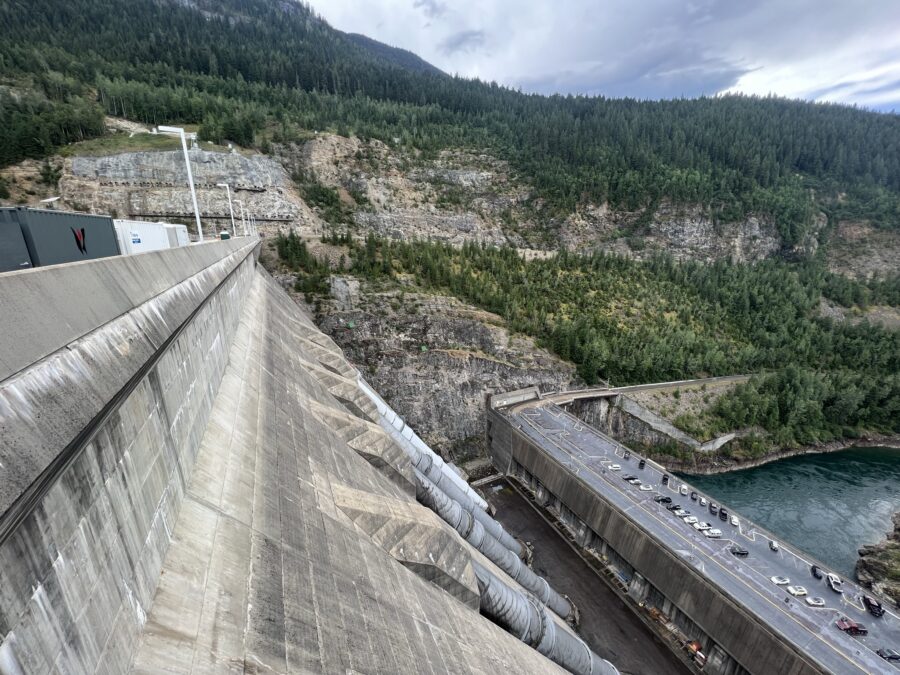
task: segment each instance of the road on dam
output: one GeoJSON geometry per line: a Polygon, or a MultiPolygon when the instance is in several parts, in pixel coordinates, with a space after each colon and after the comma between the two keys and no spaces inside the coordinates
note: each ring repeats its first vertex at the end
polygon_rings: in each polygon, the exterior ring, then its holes
{"type": "Polygon", "coordinates": [[[690,672],[677,659],[670,650],[634,613],[623,601],[573,549],[553,527],[539,515],[531,504],[503,480],[485,490],[488,502],[494,506],[505,528],[518,539],[528,542],[534,547],[533,569],[547,580],[553,588],[569,597],[579,609],[581,619],[578,632],[599,655],[613,662],[623,675],[686,675],[690,672]]]}
{"type": "Polygon", "coordinates": [[[844,594],[833,593],[823,581],[810,575],[810,557],[781,543],[778,551],[769,550],[770,534],[741,517],[737,526],[721,521],[700,505],[699,498],[710,498],[698,493],[696,502],[690,498],[692,487],[674,476],[663,486],[664,471],[648,460],[643,470],[638,468],[640,457],[612,439],[589,426],[550,402],[531,402],[507,411],[514,425],[562,465],[632,519],[662,545],[685,560],[727,594],[830,672],[850,675],[889,672],[891,667],[875,653],[875,649],[900,646],[900,618],[892,608],[881,618],[869,616],[861,602],[862,588],[844,580],[844,594]],[[652,499],[657,494],[666,496],[696,517],[724,530],[720,539],[708,538],[652,499]],[[792,585],[805,586],[810,596],[824,599],[824,607],[811,607],[803,597],[792,597],[783,585],[777,585],[770,579],[775,576],[787,577],[792,585]],[[834,623],[843,615],[869,627],[868,636],[852,637],[839,630],[834,623]],[[735,543],[749,551],[748,557],[737,558],[728,549],[735,543]],[[636,474],[643,485],[633,485],[622,479],[623,475],[636,474]]]}

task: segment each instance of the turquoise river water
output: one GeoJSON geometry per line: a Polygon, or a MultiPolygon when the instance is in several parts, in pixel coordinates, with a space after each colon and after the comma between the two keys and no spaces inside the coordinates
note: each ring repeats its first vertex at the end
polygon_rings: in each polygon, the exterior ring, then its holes
{"type": "Polygon", "coordinates": [[[807,552],[841,574],[852,578],[859,546],[881,541],[892,527],[891,514],[900,509],[900,449],[876,448],[856,448],[827,454],[805,455],[781,460],[758,467],[712,476],[684,476],[687,482],[725,504],[738,513],[766,528],[785,541],[807,552]]]}

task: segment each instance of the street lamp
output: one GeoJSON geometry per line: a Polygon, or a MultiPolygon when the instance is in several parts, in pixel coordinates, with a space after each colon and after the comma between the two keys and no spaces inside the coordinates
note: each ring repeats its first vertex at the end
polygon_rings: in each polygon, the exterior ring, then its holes
{"type": "Polygon", "coordinates": [[[182,148],[187,171],[188,179],[198,233],[200,242],[204,240],[198,206],[186,141],[186,135],[183,128],[159,125],[156,129],[161,133],[180,136],[182,148]]]}
{"type": "Polygon", "coordinates": [[[234,200],[239,204],[241,215],[241,219],[244,231],[244,235],[247,236],[247,224],[245,218],[244,210],[243,205],[243,200],[234,200]]]}
{"type": "Polygon", "coordinates": [[[230,216],[232,227],[232,233],[236,238],[236,231],[231,197],[230,190],[230,186],[226,183],[218,183],[217,186],[220,187],[224,187],[226,190],[228,201],[230,216]]]}

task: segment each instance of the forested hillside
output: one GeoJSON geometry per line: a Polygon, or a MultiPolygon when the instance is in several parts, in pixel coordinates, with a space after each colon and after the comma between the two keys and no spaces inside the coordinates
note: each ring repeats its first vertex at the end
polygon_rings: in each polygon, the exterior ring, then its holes
{"type": "Polygon", "coordinates": [[[428,152],[460,145],[487,149],[509,162],[534,189],[533,207],[547,220],[587,202],[608,203],[617,208],[652,211],[661,201],[701,205],[726,222],[751,212],[772,215],[787,246],[801,240],[818,208],[843,216],[864,217],[887,229],[900,223],[900,118],[840,106],[737,96],[656,102],[599,98],[525,95],[493,84],[450,77],[426,68],[414,57],[335,31],[303,4],[265,0],[198,0],[188,3],[163,0],[14,0],[0,4],[0,69],[6,82],[0,92],[0,164],[44,155],[60,144],[101,133],[103,112],[150,123],[198,123],[205,138],[266,147],[269,142],[303,138],[310,130],[326,129],[399,143],[428,152]]]}
{"type": "MultiPolygon", "coordinates": [[[[838,284],[814,262],[790,265],[775,260],[756,265],[677,263],[664,255],[644,263],[613,255],[574,256],[565,254],[542,260],[524,261],[514,250],[471,245],[460,248],[425,242],[396,242],[369,237],[363,245],[345,236],[331,240],[348,248],[347,269],[364,280],[392,282],[410,274],[418,287],[457,296],[505,318],[510,328],[535,337],[560,356],[577,364],[579,374],[589,385],[601,377],[619,385],[741,373],[762,374],[718,401],[714,413],[703,420],[679,420],[688,430],[702,435],[755,426],[769,431],[769,443],[779,447],[811,443],[868,431],[900,433],[900,342],[897,332],[866,324],[849,325],[815,317],[821,297],[897,299],[898,278],[868,286],[845,280],[838,284]]],[[[298,238],[291,236],[279,240],[279,255],[298,271],[297,289],[309,294],[326,293],[329,265],[313,257],[298,238]]]]}

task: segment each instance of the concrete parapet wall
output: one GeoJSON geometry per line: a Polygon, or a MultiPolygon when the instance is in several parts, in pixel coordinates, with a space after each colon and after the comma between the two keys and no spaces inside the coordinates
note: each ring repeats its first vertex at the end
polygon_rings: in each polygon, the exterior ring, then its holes
{"type": "MultiPolygon", "coordinates": [[[[63,451],[72,453],[70,461],[0,545],[0,660],[7,666],[16,661],[23,672],[126,672],[152,601],[186,485],[225,367],[246,291],[253,279],[255,242],[232,241],[34,271],[30,280],[33,294],[50,293],[65,299],[56,312],[37,317],[22,313],[22,324],[56,330],[58,350],[45,355],[50,340],[23,346],[11,365],[20,372],[0,383],[0,496],[4,518],[17,510],[22,492],[30,490],[63,451]],[[41,360],[23,370],[18,365],[28,354],[41,360]]],[[[10,306],[6,282],[29,285],[17,274],[0,278],[1,301],[10,306]]]]}

